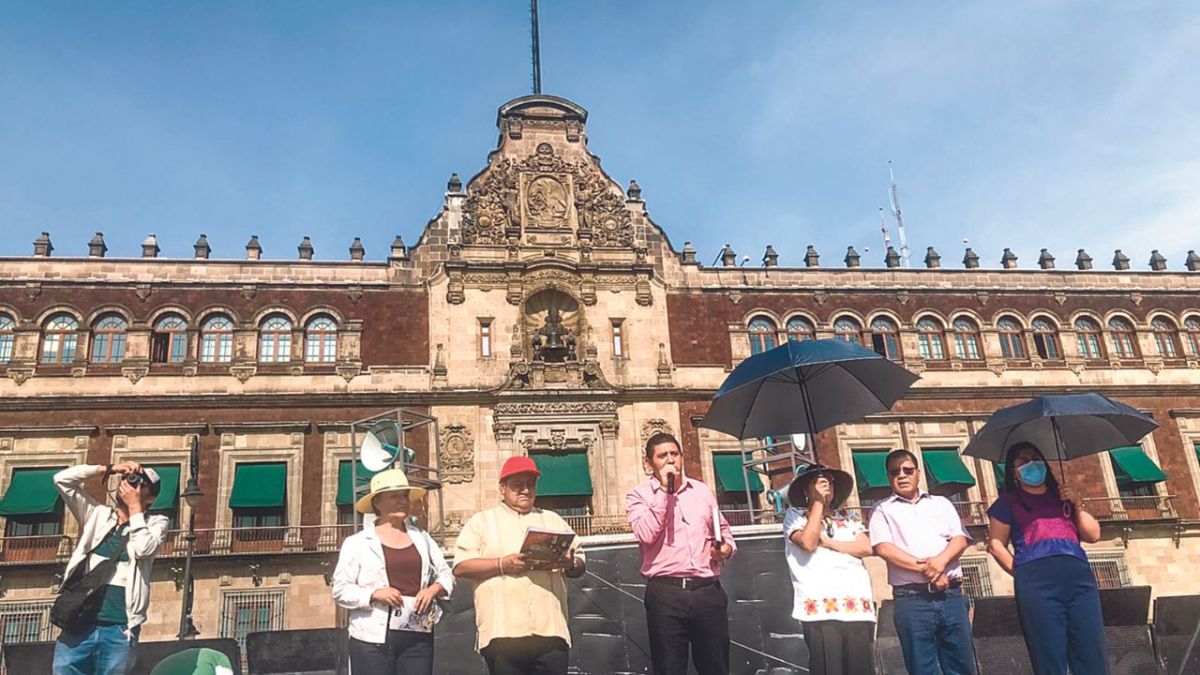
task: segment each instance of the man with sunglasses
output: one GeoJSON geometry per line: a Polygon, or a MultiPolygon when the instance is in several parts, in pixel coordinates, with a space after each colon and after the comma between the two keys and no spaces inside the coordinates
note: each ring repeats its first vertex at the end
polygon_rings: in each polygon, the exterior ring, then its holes
{"type": "Polygon", "coordinates": [[[537,565],[520,552],[529,527],[556,532],[573,532],[571,527],[556,512],[535,508],[537,478],[541,475],[535,463],[529,456],[512,456],[503,464],[499,481],[500,504],[475,514],[465,524],[456,542],[454,576],[475,580],[474,601],[477,629],[476,647],[483,657],[491,675],[566,675],[570,637],[567,620],[567,593],[565,577],[575,578],[584,575],[585,563],[581,552],[576,552],[577,539],[564,558],[549,565],[537,565]]]}
{"type": "Polygon", "coordinates": [[[893,587],[895,627],[901,643],[906,669],[913,674],[974,675],[975,669],[967,602],[961,589],[962,577],[959,559],[971,541],[953,504],[944,497],[932,495],[920,489],[917,458],[908,450],[895,450],[888,454],[885,464],[893,494],[875,506],[870,519],[869,532],[874,553],[887,561],[888,583],[893,587]]]}

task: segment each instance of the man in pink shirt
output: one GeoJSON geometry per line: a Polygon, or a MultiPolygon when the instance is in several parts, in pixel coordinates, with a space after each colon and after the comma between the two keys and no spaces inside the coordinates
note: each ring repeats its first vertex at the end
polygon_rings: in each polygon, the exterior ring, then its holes
{"type": "Polygon", "coordinates": [[[679,443],[671,434],[657,433],[648,440],[645,449],[645,467],[651,478],[635,487],[626,495],[627,515],[642,555],[641,573],[647,580],[645,602],[652,664],[655,675],[685,675],[688,669],[690,647],[692,662],[699,675],[727,675],[729,671],[729,634],[726,597],[719,580],[722,563],[734,554],[736,548],[728,522],[720,515],[713,492],[705,484],[684,476],[682,451],[679,443]],[[714,516],[719,519],[720,539],[714,536],[714,516]]]}

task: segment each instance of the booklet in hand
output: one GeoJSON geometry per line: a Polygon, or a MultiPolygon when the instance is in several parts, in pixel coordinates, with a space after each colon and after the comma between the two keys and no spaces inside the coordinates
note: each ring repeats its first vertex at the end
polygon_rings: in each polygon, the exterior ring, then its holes
{"type": "Polygon", "coordinates": [[[573,532],[561,532],[532,527],[528,527],[522,547],[521,553],[525,554],[533,569],[543,569],[567,557],[570,547],[576,536],[573,532]]]}

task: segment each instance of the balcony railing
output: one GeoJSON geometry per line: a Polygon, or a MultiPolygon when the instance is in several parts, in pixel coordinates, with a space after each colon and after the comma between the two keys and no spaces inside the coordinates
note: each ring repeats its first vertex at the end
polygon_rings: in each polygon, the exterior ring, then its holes
{"type": "Polygon", "coordinates": [[[1103,498],[1087,498],[1083,500],[1084,509],[1093,514],[1098,520],[1107,521],[1168,520],[1179,518],[1173,503],[1175,495],[1151,495],[1149,496],[1127,496],[1103,498]]]}
{"type": "Polygon", "coordinates": [[[620,534],[631,532],[627,517],[623,514],[617,515],[597,515],[565,516],[564,519],[577,535],[582,536],[620,534]]]}
{"type": "Polygon", "coordinates": [[[966,502],[952,502],[964,525],[970,526],[977,525],[986,525],[988,521],[985,504],[980,501],[968,501],[966,502]]]}
{"type": "Polygon", "coordinates": [[[74,543],[71,537],[61,535],[54,535],[0,537],[0,565],[14,565],[36,563],[65,563],[73,550],[74,543]]]}
{"type": "MultiPolygon", "coordinates": [[[[301,526],[204,529],[195,531],[194,554],[198,556],[225,555],[336,552],[345,538],[355,531],[356,525],[322,525],[318,526],[301,526]]],[[[166,541],[159,551],[158,556],[167,558],[182,557],[186,555],[187,547],[186,530],[171,530],[166,541]]]]}

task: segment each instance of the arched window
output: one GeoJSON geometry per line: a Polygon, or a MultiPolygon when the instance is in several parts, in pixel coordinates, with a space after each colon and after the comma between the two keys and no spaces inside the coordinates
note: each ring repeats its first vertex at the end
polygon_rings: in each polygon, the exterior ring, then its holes
{"type": "Polygon", "coordinates": [[[273,315],[266,318],[261,325],[259,333],[259,361],[265,363],[284,363],[290,361],[292,330],[292,324],[287,318],[281,315],[273,315]]]}
{"type": "Polygon", "coordinates": [[[73,362],[75,358],[78,336],[78,323],[75,318],[68,314],[62,313],[51,316],[44,326],[41,362],[48,364],[60,364],[73,362]]]}
{"type": "Polygon", "coordinates": [[[332,363],[336,360],[337,352],[337,325],[333,318],[327,315],[319,315],[309,320],[305,329],[305,361],[312,363],[332,363]]]}
{"type": "Polygon", "coordinates": [[[748,326],[751,354],[758,354],[773,348],[777,346],[776,339],[776,326],[773,321],[765,317],[760,316],[752,318],[748,326]]]}
{"type": "Polygon", "coordinates": [[[1080,317],[1075,322],[1075,327],[1077,334],[1077,340],[1080,354],[1084,359],[1093,360],[1103,359],[1104,355],[1099,323],[1088,317],[1080,317]]]}
{"type": "Polygon", "coordinates": [[[101,318],[94,324],[92,334],[91,359],[92,363],[121,363],[125,352],[127,323],[122,317],[116,315],[108,315],[101,318]]]}
{"type": "Polygon", "coordinates": [[[1062,358],[1059,343],[1058,333],[1056,325],[1048,319],[1039,317],[1032,320],[1031,325],[1033,330],[1034,344],[1039,357],[1045,360],[1058,360],[1062,358]]]}
{"type": "Polygon", "coordinates": [[[1117,358],[1133,359],[1137,357],[1136,336],[1133,325],[1126,319],[1119,317],[1112,317],[1108,324],[1113,351],[1117,358]]]}
{"type": "Polygon", "coordinates": [[[1192,355],[1200,358],[1200,317],[1192,316],[1185,319],[1185,329],[1187,337],[1187,341],[1192,355]]]}
{"type": "Polygon", "coordinates": [[[978,325],[971,318],[960,317],[955,319],[952,324],[955,354],[960,360],[981,360],[980,338],[978,325]]]}
{"type": "Polygon", "coordinates": [[[901,355],[898,326],[891,319],[880,316],[871,321],[872,348],[877,353],[892,361],[901,361],[901,355]]]}
{"type": "Polygon", "coordinates": [[[207,363],[226,363],[231,361],[232,357],[233,333],[233,322],[229,317],[222,315],[214,315],[205,320],[201,325],[200,336],[200,361],[207,363]]]}
{"type": "Polygon", "coordinates": [[[169,313],[161,316],[155,324],[152,339],[152,347],[151,352],[152,362],[159,363],[182,363],[187,357],[187,322],[180,314],[169,313]]]}
{"type": "Polygon", "coordinates": [[[1174,359],[1180,357],[1180,350],[1177,336],[1178,332],[1176,325],[1170,320],[1161,316],[1153,319],[1151,323],[1158,352],[1163,358],[1174,359]]]}
{"type": "Polygon", "coordinates": [[[834,329],[836,338],[852,342],[857,342],[862,345],[862,331],[861,326],[857,320],[851,317],[845,316],[835,320],[834,325],[834,329]]]}
{"type": "Polygon", "coordinates": [[[14,319],[10,316],[6,314],[0,314],[0,363],[7,363],[11,360],[13,351],[15,323],[14,319]]]}
{"type": "Polygon", "coordinates": [[[1020,323],[1011,317],[1006,317],[999,318],[997,326],[1002,354],[1005,359],[1025,359],[1023,330],[1020,323]]]}
{"type": "Polygon", "coordinates": [[[917,322],[919,348],[921,357],[928,360],[945,360],[943,328],[939,321],[930,317],[926,317],[917,322]]]}
{"type": "Polygon", "coordinates": [[[795,316],[788,319],[786,326],[788,341],[794,341],[801,342],[815,339],[815,327],[808,319],[802,316],[795,316]]]}

